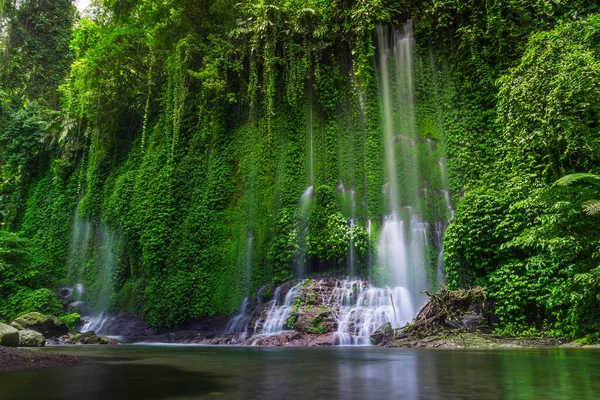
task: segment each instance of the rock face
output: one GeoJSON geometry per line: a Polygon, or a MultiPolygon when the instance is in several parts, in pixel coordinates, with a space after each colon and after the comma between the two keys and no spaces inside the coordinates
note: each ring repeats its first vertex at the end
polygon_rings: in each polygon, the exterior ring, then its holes
{"type": "Polygon", "coordinates": [[[327,306],[320,306],[316,307],[308,305],[310,306],[300,307],[296,315],[297,319],[295,324],[296,330],[301,332],[322,334],[335,332],[337,329],[337,324],[334,313],[331,307],[327,306]]]}
{"type": "Polygon", "coordinates": [[[10,347],[15,347],[19,345],[19,333],[17,329],[6,324],[0,323],[0,345],[10,347]]]}
{"type": "Polygon", "coordinates": [[[11,326],[19,330],[32,330],[41,333],[46,338],[61,336],[68,334],[68,327],[53,316],[47,316],[34,311],[18,318],[11,323],[11,326]]]}
{"type": "Polygon", "coordinates": [[[45,340],[44,336],[40,333],[32,330],[20,330],[19,333],[19,347],[41,347],[45,346],[45,340]]]}
{"type": "Polygon", "coordinates": [[[113,336],[136,337],[146,337],[153,336],[154,334],[153,330],[140,318],[137,315],[129,313],[119,314],[120,315],[109,316],[102,325],[102,329],[99,333],[103,335],[113,336]]]}

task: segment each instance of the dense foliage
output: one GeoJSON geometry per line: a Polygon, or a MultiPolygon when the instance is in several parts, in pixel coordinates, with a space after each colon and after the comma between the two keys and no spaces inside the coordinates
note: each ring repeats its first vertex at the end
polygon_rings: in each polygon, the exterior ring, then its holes
{"type": "MultiPolygon", "coordinates": [[[[422,155],[445,157],[450,182],[444,183],[423,165],[421,169],[433,193],[449,187],[457,212],[444,237],[447,280],[451,287],[484,285],[494,300],[498,327],[506,333],[539,332],[597,340],[600,287],[598,213],[588,212],[600,197],[598,185],[580,180],[571,185],[554,183],[567,174],[599,174],[600,21],[595,0],[554,1],[363,0],[253,1],[211,0],[96,0],[80,19],[69,0],[2,0],[0,62],[0,320],[34,308],[57,313],[52,295],[58,286],[86,283],[90,308],[137,312],[154,326],[173,326],[198,316],[230,313],[263,284],[288,280],[305,264],[313,272],[336,270],[350,262],[357,272],[385,284],[385,273],[376,264],[376,234],[385,213],[383,146],[375,27],[414,21],[416,41],[416,124],[419,137],[442,146],[419,148],[422,155]]],[[[445,212],[442,204],[426,204],[425,218],[431,223],[445,212]]]]}

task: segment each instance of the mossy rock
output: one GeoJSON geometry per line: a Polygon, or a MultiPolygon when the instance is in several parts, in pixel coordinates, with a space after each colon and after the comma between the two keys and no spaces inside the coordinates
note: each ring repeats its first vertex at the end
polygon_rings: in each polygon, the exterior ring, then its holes
{"type": "Polygon", "coordinates": [[[395,337],[396,332],[392,329],[392,325],[389,321],[376,330],[373,334],[370,335],[370,340],[371,344],[375,345],[379,345],[381,343],[385,341],[390,340],[395,337]]]}
{"type": "Polygon", "coordinates": [[[0,323],[0,345],[8,347],[15,347],[19,345],[19,333],[17,329],[6,324],[0,323]]]}
{"type": "Polygon", "coordinates": [[[332,309],[328,307],[312,307],[308,306],[300,308],[297,314],[296,329],[301,332],[323,334],[337,331],[337,325],[334,314],[332,309]]]}
{"type": "Polygon", "coordinates": [[[94,331],[90,331],[72,336],[71,341],[76,344],[97,345],[115,345],[120,343],[113,339],[100,336],[97,336],[94,331]]]}
{"type": "Polygon", "coordinates": [[[68,328],[66,324],[59,321],[57,317],[42,314],[37,312],[32,312],[19,317],[12,322],[10,325],[18,330],[32,330],[41,333],[46,338],[51,338],[68,334],[68,328]]]}
{"type": "Polygon", "coordinates": [[[19,347],[45,347],[45,340],[44,336],[40,333],[32,330],[20,330],[19,333],[19,347]]]}

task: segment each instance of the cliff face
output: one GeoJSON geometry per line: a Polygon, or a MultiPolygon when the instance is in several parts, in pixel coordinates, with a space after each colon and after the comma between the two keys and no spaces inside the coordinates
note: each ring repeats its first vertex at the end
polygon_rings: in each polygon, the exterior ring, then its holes
{"type": "MultiPolygon", "coordinates": [[[[9,256],[1,255],[1,282],[0,318],[9,320],[26,311],[60,312],[54,291],[61,287],[85,286],[84,308],[95,315],[106,311],[139,313],[152,327],[172,327],[202,316],[233,313],[260,287],[329,272],[368,280],[380,287],[404,288],[401,316],[413,315],[425,299],[420,291],[436,289],[445,278],[451,288],[485,285],[496,302],[499,327],[506,333],[521,333],[533,329],[580,337],[596,332],[597,294],[596,217],[580,213],[600,197],[594,184],[558,188],[552,184],[567,173],[598,173],[598,21],[595,1],[481,4],[423,1],[294,1],[246,2],[169,0],[159,3],[145,1],[103,2],[79,20],[71,3],[38,1],[2,2],[6,35],[2,36],[0,146],[2,247],[12,249],[9,256]]],[[[310,319],[330,317],[310,310],[310,319]]]]}

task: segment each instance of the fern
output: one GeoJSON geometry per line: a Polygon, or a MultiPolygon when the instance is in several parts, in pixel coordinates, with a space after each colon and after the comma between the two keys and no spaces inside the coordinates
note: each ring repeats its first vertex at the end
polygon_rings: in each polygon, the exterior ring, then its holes
{"type": "Polygon", "coordinates": [[[600,187],[600,175],[593,174],[589,173],[576,173],[574,174],[566,175],[555,182],[553,186],[567,186],[572,184],[581,182],[588,183],[595,185],[600,187]]]}
{"type": "Polygon", "coordinates": [[[600,213],[600,200],[590,200],[585,203],[583,209],[584,213],[591,216],[594,215],[599,215],[600,213]]]}

